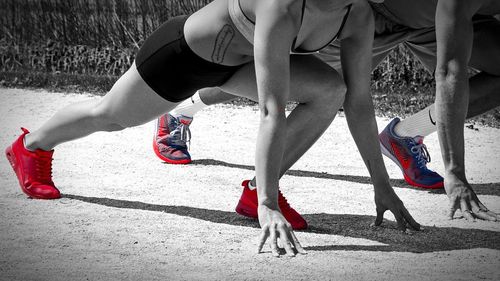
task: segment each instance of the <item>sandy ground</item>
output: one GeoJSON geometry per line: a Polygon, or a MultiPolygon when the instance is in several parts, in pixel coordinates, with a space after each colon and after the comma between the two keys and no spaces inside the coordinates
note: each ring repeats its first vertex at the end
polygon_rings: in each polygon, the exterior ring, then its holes
{"type": "MultiPolygon", "coordinates": [[[[4,156],[0,163],[0,280],[179,280],[208,279],[243,280],[500,280],[500,223],[480,221],[473,223],[460,219],[446,221],[447,198],[444,193],[412,188],[405,184],[397,166],[387,159],[386,164],[396,191],[418,222],[426,226],[424,231],[409,235],[400,234],[395,228],[394,217],[388,213],[383,228],[368,228],[375,215],[372,187],[361,159],[348,132],[345,118],[339,116],[325,134],[281,181],[282,190],[294,207],[305,215],[311,228],[296,234],[309,253],[293,258],[273,258],[268,251],[256,255],[256,238],[260,232],[256,222],[236,215],[233,211],[241,192],[240,181],[252,177],[254,148],[258,116],[256,108],[221,105],[209,108],[198,114],[192,126],[193,139],[191,145],[194,163],[187,166],[174,166],[161,163],[151,151],[153,123],[115,133],[97,133],[86,138],[59,146],[54,157],[54,178],[64,197],[56,201],[29,200],[21,191],[10,167],[4,156]]],[[[96,97],[77,95],[0,88],[0,146],[4,149],[20,133],[19,126],[35,129],[58,109],[70,103],[96,97]]],[[[482,201],[492,210],[500,213],[500,130],[478,126],[478,130],[465,129],[467,172],[482,201]]],[[[434,134],[425,139],[433,159],[429,166],[438,171],[443,171],[437,138],[434,134]]],[[[380,131],[390,120],[379,118],[380,131]]]]}

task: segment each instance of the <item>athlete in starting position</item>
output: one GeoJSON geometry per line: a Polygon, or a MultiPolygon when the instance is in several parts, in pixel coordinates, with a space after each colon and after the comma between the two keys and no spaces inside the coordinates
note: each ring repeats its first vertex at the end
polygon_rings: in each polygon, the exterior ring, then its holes
{"type": "Polygon", "coordinates": [[[418,230],[420,226],[412,218],[390,185],[376,137],[377,131],[369,91],[373,18],[365,0],[216,0],[192,15],[173,18],[158,28],[144,43],[131,67],[102,99],[73,104],[59,111],[37,130],[30,133],[25,129],[21,136],[6,150],[6,155],[15,171],[23,191],[32,198],[58,199],[60,195],[51,178],[52,149],[58,144],[80,138],[98,131],[115,131],[145,123],[172,109],[181,101],[189,97],[199,88],[220,86],[224,91],[258,100],[261,112],[255,162],[258,190],[258,217],[262,229],[258,248],[259,252],[269,237],[273,255],[278,255],[277,242],[279,237],[288,255],[303,251],[293,232],[290,224],[283,216],[278,205],[278,183],[280,176],[305,153],[331,123],[338,109],[344,101],[346,86],[337,72],[312,55],[302,55],[316,50],[341,36],[343,40],[344,73],[348,93],[344,106],[349,115],[351,128],[374,182],[377,211],[377,223],[381,223],[384,211],[390,209],[394,214],[402,231],[408,225],[418,230]],[[296,100],[299,104],[286,118],[285,107],[287,100],[296,100]],[[295,139],[294,143],[284,142],[287,138],[295,139]],[[313,118],[316,126],[308,125],[313,118]],[[289,52],[302,54],[291,56],[289,52]]]}
{"type": "MultiPolygon", "coordinates": [[[[499,16],[495,19],[492,15],[499,13],[500,1],[489,1],[431,0],[386,0],[379,3],[371,2],[375,18],[375,33],[372,64],[374,68],[396,47],[403,43],[422,63],[431,74],[436,70],[436,80],[439,84],[437,95],[440,112],[447,120],[442,120],[442,127],[452,138],[446,137],[441,133],[441,141],[448,138],[448,143],[443,143],[447,177],[446,186],[439,174],[427,168],[430,156],[423,141],[424,137],[436,131],[438,116],[434,104],[402,121],[395,117],[379,135],[382,152],[400,167],[407,182],[412,185],[424,188],[446,188],[451,204],[450,219],[459,205],[468,219],[475,217],[490,220],[500,219],[497,215],[487,210],[479,200],[466,180],[463,163],[463,136],[457,124],[463,124],[461,115],[466,113],[468,118],[481,114],[500,105],[500,27],[499,16]],[[466,81],[466,65],[481,72],[466,81]],[[461,97],[458,108],[443,105],[455,96],[461,97]],[[463,48],[455,49],[456,44],[451,44],[447,36],[454,36],[463,48]],[[466,101],[467,92],[471,93],[468,99],[468,110],[464,110],[462,103],[466,101]],[[460,85],[446,80],[455,77],[460,78],[460,85]],[[445,54],[451,58],[436,60],[436,55],[445,54]],[[438,45],[442,46],[440,54],[437,50],[438,45]],[[459,157],[451,160],[450,155],[459,157]],[[469,215],[472,206],[473,217],[469,215]]],[[[216,88],[206,88],[200,90],[169,113],[159,117],[153,145],[155,153],[164,161],[174,164],[191,163],[191,158],[186,145],[187,135],[178,133],[189,131],[189,126],[195,113],[209,105],[228,101],[235,97],[216,88]]],[[[341,45],[336,40],[319,52],[318,57],[337,70],[341,68],[341,45]]],[[[256,206],[256,198],[249,192],[245,181],[245,187],[236,211],[241,214],[248,216],[248,210],[242,210],[241,205],[248,206],[252,200],[256,206]]],[[[300,216],[284,199],[282,209],[289,210],[290,215],[298,221],[300,216]]]]}

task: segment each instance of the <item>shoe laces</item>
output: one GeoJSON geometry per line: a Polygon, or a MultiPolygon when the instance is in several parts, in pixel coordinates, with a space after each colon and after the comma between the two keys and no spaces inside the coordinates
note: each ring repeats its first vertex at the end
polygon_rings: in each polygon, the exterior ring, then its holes
{"type": "Polygon", "coordinates": [[[189,128],[189,124],[186,124],[180,121],[179,118],[174,118],[174,123],[175,129],[173,130],[167,135],[158,140],[158,142],[163,144],[167,146],[175,146],[184,148],[184,147],[188,148],[188,143],[190,143],[191,137],[191,133],[189,128]]]}
{"type": "Polygon", "coordinates": [[[431,162],[431,157],[427,149],[425,144],[421,143],[418,143],[413,140],[411,144],[411,148],[410,149],[413,154],[414,154],[419,168],[426,169],[426,164],[430,162],[431,162]]]}
{"type": "Polygon", "coordinates": [[[52,157],[49,155],[38,155],[35,160],[35,173],[36,179],[42,182],[46,183],[50,183],[52,180],[52,157]]]}
{"type": "Polygon", "coordinates": [[[181,146],[187,147],[187,144],[190,143],[191,137],[191,133],[189,127],[189,125],[181,122],[178,122],[178,126],[172,131],[170,132],[171,140],[171,144],[181,146]]]}

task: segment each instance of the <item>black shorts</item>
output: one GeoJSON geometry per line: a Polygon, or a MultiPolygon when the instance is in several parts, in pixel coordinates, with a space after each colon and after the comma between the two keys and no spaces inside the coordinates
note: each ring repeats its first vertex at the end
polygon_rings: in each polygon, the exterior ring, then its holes
{"type": "Polygon", "coordinates": [[[185,22],[188,16],[179,16],[169,20],[163,24],[147,38],[138,52],[135,60],[137,69],[144,81],[159,95],[169,101],[174,102],[179,102],[188,98],[194,94],[197,90],[207,87],[211,87],[220,86],[230,78],[241,66],[227,66],[213,63],[202,58],[197,55],[190,49],[185,40],[183,30],[185,22]]]}

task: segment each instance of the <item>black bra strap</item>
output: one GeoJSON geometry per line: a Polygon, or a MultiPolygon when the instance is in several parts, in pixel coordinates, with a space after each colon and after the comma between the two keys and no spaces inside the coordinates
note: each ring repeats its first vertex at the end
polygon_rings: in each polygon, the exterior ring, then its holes
{"type": "Polygon", "coordinates": [[[352,4],[350,4],[349,6],[348,4],[348,9],[344,17],[340,27],[337,33],[334,38],[334,40],[337,39],[342,31],[347,20],[350,12],[351,10],[352,4]]]}
{"type": "MultiPolygon", "coordinates": [[[[303,21],[305,10],[306,4],[306,0],[303,0],[302,11],[301,19],[300,24],[299,31],[303,21]]],[[[298,36],[298,34],[297,34],[293,41],[291,46],[291,50],[294,50],[295,48],[296,41],[298,36]]]]}
{"type": "Polygon", "coordinates": [[[303,0],[302,9],[302,13],[301,17],[300,26],[301,26],[303,21],[305,10],[306,4],[306,0],[303,0]]]}

